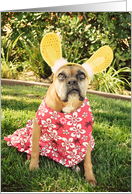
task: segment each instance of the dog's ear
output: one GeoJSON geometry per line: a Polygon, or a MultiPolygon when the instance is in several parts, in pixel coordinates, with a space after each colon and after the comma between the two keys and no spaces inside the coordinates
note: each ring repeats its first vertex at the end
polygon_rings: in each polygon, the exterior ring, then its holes
{"type": "Polygon", "coordinates": [[[104,46],[100,48],[99,48],[83,65],[82,63],[82,67],[88,72],[89,75],[89,69],[92,70],[93,74],[96,74],[103,71],[104,70],[110,65],[113,59],[113,53],[112,49],[108,46],[104,46]]]}
{"type": "Polygon", "coordinates": [[[49,33],[45,35],[42,39],[40,46],[40,50],[43,58],[51,68],[54,66],[56,60],[60,59],[61,57],[62,59],[62,52],[61,47],[60,40],[57,34],[53,33],[49,33]]]}

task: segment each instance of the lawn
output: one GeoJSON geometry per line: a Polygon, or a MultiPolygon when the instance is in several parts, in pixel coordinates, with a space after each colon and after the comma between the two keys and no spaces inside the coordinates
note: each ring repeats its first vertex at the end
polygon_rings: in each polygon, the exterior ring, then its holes
{"type": "Polygon", "coordinates": [[[45,157],[40,157],[40,170],[29,172],[29,166],[30,160],[27,160],[26,154],[18,152],[16,148],[7,146],[6,141],[3,140],[5,136],[12,134],[17,129],[25,127],[27,120],[34,118],[36,112],[47,90],[47,88],[35,86],[30,87],[22,86],[10,86],[2,85],[1,88],[1,191],[4,192],[126,192],[131,191],[131,102],[106,98],[88,94],[88,98],[90,102],[91,107],[94,118],[93,132],[93,136],[95,140],[95,146],[92,152],[92,161],[94,174],[98,183],[95,188],[91,187],[85,180],[83,166],[83,162],[80,162],[81,172],[77,173],[72,172],[70,169],[45,157]]]}

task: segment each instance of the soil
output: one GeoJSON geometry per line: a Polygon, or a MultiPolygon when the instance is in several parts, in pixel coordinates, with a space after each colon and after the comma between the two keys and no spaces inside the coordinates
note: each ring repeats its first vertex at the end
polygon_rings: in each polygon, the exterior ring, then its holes
{"type": "Polygon", "coordinates": [[[24,72],[19,76],[19,80],[29,81],[33,81],[38,82],[47,83],[51,84],[53,79],[53,75],[52,75],[49,77],[45,79],[37,77],[34,73],[35,72],[30,71],[28,72],[24,72]]]}

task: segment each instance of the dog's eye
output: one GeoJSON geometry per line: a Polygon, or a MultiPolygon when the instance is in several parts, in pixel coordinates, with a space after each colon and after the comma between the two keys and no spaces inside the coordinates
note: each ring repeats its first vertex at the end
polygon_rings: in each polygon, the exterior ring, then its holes
{"type": "Polygon", "coordinates": [[[86,77],[84,73],[80,73],[79,76],[80,79],[84,79],[86,77]]]}
{"type": "Polygon", "coordinates": [[[64,79],[65,77],[65,75],[61,73],[58,75],[59,80],[60,79],[64,79]]]}

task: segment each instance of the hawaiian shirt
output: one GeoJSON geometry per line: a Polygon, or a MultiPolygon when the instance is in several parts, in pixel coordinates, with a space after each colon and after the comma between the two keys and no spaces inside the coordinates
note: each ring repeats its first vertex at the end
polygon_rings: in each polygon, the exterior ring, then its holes
{"type": "Polygon", "coordinates": [[[40,155],[44,155],[68,167],[70,167],[77,164],[83,160],[86,154],[88,145],[90,139],[90,137],[92,141],[91,144],[91,150],[93,149],[94,145],[94,141],[92,137],[93,118],[89,102],[87,98],[85,98],[85,100],[83,104],[75,111],[71,113],[63,113],[57,112],[53,110],[46,105],[45,101],[44,99],[38,110],[36,116],[37,123],[40,125],[42,132],[40,139],[40,155]]]}
{"type": "MultiPolygon", "coordinates": [[[[89,102],[86,96],[83,103],[76,111],[69,113],[61,113],[53,110],[47,106],[44,99],[41,104],[36,114],[36,119],[41,128],[41,134],[39,144],[39,151],[41,156],[45,156],[58,162],[67,167],[73,166],[84,160],[87,150],[88,145],[91,138],[91,151],[93,150],[95,143],[92,134],[93,118],[89,102]]],[[[32,151],[32,139],[33,119],[27,121],[26,127],[16,130],[13,134],[8,136],[3,139],[7,141],[7,145],[16,147],[20,152],[26,152],[29,159],[32,151]]]]}

